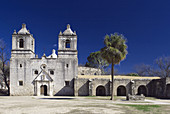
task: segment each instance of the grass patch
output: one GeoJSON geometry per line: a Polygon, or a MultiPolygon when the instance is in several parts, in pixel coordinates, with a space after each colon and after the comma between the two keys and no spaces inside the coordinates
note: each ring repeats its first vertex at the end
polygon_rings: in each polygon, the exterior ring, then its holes
{"type": "Polygon", "coordinates": [[[97,96],[84,96],[87,97],[91,97],[89,98],[93,97],[92,98],[97,96]]]}
{"type": "Polygon", "coordinates": [[[152,97],[145,97],[145,99],[152,100],[156,100],[158,98],[152,97]]]}
{"type": "Polygon", "coordinates": [[[117,104],[123,106],[127,106],[135,108],[138,110],[141,110],[145,112],[150,111],[152,110],[150,109],[162,107],[159,105],[142,105],[128,104],[117,104]]]}
{"type": "Polygon", "coordinates": [[[86,98],[90,99],[101,100],[110,100],[110,96],[87,96],[86,98]]]}
{"type": "MultiPolygon", "coordinates": [[[[105,100],[110,100],[111,96],[82,96],[85,98],[92,99],[105,100]]],[[[114,96],[114,101],[121,100],[126,100],[126,97],[124,96],[114,96]]]]}

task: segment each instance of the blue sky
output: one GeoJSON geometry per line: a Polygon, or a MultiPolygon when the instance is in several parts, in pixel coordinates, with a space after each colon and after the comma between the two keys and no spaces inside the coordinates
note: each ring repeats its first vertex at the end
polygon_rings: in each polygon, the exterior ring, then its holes
{"type": "Polygon", "coordinates": [[[11,36],[14,29],[20,30],[22,23],[26,23],[27,27],[33,35],[35,39],[36,43],[36,53],[41,57],[45,53],[47,55],[51,54],[53,48],[57,50],[58,44],[58,35],[60,30],[63,31],[66,29],[66,25],[70,24],[73,31],[76,30],[78,37],[78,53],[79,63],[84,64],[86,61],[86,59],[90,53],[100,50],[103,46],[104,35],[116,32],[122,34],[127,38],[128,52],[127,58],[118,65],[116,67],[120,73],[125,73],[134,72],[134,65],[143,63],[148,64],[152,64],[155,59],[161,56],[170,56],[170,0],[84,0],[40,0],[0,0],[0,39],[3,39],[6,43],[10,51],[11,48],[11,36]]]}

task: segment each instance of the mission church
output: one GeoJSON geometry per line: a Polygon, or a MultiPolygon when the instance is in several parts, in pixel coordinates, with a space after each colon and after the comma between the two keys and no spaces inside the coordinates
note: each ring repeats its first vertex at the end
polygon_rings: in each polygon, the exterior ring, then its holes
{"type": "MultiPolygon", "coordinates": [[[[67,29],[62,33],[61,31],[58,36],[58,55],[53,48],[51,55],[47,56],[44,54],[40,59],[35,53],[35,40],[33,36],[27,29],[25,24],[23,24],[21,29],[17,33],[15,30],[12,36],[12,46],[10,64],[10,95],[24,95],[29,96],[36,95],[34,96],[47,95],[51,96],[56,95],[64,95],[87,96],[107,96],[111,95],[112,87],[111,75],[105,76],[101,75],[101,70],[93,68],[83,67],[78,67],[77,46],[77,37],[76,32],[71,31],[70,25],[67,25],[67,29]]],[[[157,77],[137,77],[119,76],[115,76],[114,81],[114,88],[113,86],[114,95],[121,96],[126,96],[130,94],[133,95],[140,95],[156,97],[163,98],[170,98],[170,77],[163,78],[157,77]]]]}
{"type": "Polygon", "coordinates": [[[22,28],[18,32],[14,31],[12,35],[12,46],[10,64],[10,95],[38,95],[36,96],[43,95],[74,95],[74,85],[73,80],[78,74],[78,68],[77,47],[77,37],[76,33],[71,30],[70,25],[67,25],[67,29],[62,33],[62,32],[59,33],[58,40],[58,52],[57,56],[56,53],[54,49],[52,50],[52,54],[48,56],[44,54],[41,58],[37,58],[39,57],[35,55],[35,40],[32,34],[27,29],[25,24],[22,24],[22,28]]]}

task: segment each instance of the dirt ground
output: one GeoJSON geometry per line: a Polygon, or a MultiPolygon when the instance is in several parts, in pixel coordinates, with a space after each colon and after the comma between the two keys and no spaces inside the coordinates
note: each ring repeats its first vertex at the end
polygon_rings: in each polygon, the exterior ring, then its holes
{"type": "MultiPolygon", "coordinates": [[[[139,111],[130,107],[119,105],[120,104],[158,104],[165,103],[162,110],[165,110],[170,108],[170,101],[168,100],[164,101],[150,100],[143,102],[131,102],[119,100],[115,101],[110,101],[108,97],[78,97],[58,96],[54,97],[44,96],[39,97],[33,96],[0,96],[0,114],[48,114],[58,114],[62,113],[71,114],[81,114],[79,113],[86,114],[119,114],[123,113],[127,114],[144,113],[141,111],[139,111]]],[[[159,111],[162,113],[161,108],[159,111]]],[[[166,111],[162,112],[166,114],[166,111]]]]}

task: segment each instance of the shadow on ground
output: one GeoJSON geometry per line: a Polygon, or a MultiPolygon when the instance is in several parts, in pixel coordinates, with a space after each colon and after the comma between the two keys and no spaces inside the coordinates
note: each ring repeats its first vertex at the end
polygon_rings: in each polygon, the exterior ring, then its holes
{"type": "Polygon", "coordinates": [[[71,100],[76,98],[40,98],[40,99],[53,100],[71,100]]]}

